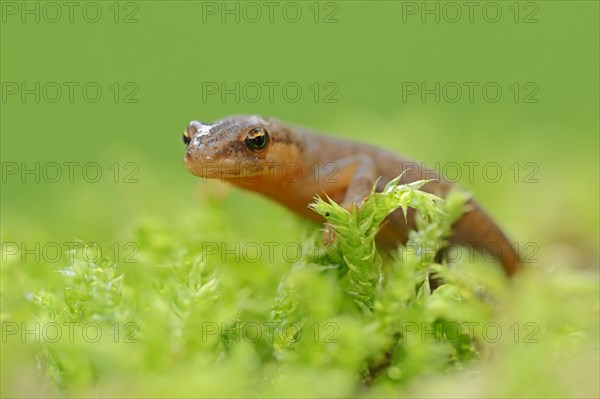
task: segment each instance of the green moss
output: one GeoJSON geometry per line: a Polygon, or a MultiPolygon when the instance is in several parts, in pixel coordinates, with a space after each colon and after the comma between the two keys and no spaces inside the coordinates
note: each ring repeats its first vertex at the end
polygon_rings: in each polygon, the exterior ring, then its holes
{"type": "MultiPolygon", "coordinates": [[[[232,238],[230,228],[219,228],[218,213],[186,211],[185,223],[141,222],[135,239],[139,246],[138,263],[115,263],[106,258],[92,262],[80,251],[74,251],[70,265],[55,269],[62,277],[62,284],[52,283],[28,296],[37,310],[33,317],[3,311],[3,324],[17,320],[47,328],[38,343],[26,338],[14,352],[14,336],[6,335],[2,347],[28,371],[37,358],[40,381],[39,393],[64,396],[137,396],[194,397],[271,396],[275,397],[414,396],[595,396],[598,386],[587,375],[597,367],[598,313],[598,282],[569,271],[557,271],[550,276],[535,270],[527,270],[511,282],[493,264],[460,260],[450,265],[435,263],[435,252],[446,245],[452,223],[461,216],[467,196],[455,191],[444,200],[420,190],[425,181],[400,186],[395,179],[380,194],[373,191],[360,207],[348,211],[331,201],[316,199],[311,208],[325,217],[336,233],[335,242],[324,248],[318,230],[297,244],[301,256],[287,257],[280,252],[253,258],[243,250],[255,244],[232,238]],[[409,234],[409,242],[390,257],[379,255],[373,238],[387,215],[400,207],[405,213],[409,207],[416,210],[417,229],[409,234]],[[440,278],[446,283],[432,291],[429,276],[440,278]],[[51,327],[60,326],[63,335],[52,340],[51,327]],[[546,383],[532,385],[533,378],[546,383]]],[[[7,278],[26,287],[40,277],[12,263],[2,268],[3,288],[7,278]]],[[[14,292],[8,287],[5,299],[16,304],[14,292]]]]}

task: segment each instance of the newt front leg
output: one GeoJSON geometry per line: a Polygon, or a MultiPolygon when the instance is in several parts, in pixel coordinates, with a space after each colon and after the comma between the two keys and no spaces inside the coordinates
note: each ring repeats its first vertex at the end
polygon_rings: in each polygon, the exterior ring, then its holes
{"type": "MultiPolygon", "coordinates": [[[[376,171],[375,164],[370,157],[363,155],[354,155],[339,160],[333,163],[335,166],[335,174],[327,178],[332,181],[326,188],[330,193],[343,193],[343,199],[339,205],[349,211],[355,206],[360,207],[362,202],[369,194],[376,179],[376,171]]],[[[333,227],[325,221],[323,239],[325,246],[335,240],[335,232],[333,227]]],[[[324,194],[331,197],[326,190],[324,194]]]]}

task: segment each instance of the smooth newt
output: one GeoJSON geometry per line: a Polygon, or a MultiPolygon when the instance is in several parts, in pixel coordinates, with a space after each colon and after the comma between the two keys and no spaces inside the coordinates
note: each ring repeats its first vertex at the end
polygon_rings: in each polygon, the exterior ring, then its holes
{"type": "MultiPolygon", "coordinates": [[[[184,132],[183,139],[187,149],[184,161],[191,173],[201,177],[222,179],[244,189],[262,194],[278,202],[301,216],[323,223],[322,217],[309,209],[307,205],[313,201],[315,196],[325,194],[349,210],[354,203],[359,204],[367,195],[378,178],[377,189],[381,190],[387,182],[404,172],[400,183],[406,183],[418,180],[436,178],[424,186],[422,190],[443,196],[454,186],[438,174],[394,153],[370,145],[322,135],[297,127],[293,127],[273,118],[240,115],[228,117],[209,124],[192,120],[184,132]]],[[[519,256],[502,231],[477,203],[470,198],[467,211],[454,225],[450,242],[461,245],[472,246],[481,252],[485,251],[500,261],[506,273],[511,276],[520,266],[519,256]]],[[[409,228],[414,228],[414,212],[409,212],[406,221],[401,211],[396,211],[388,217],[377,237],[378,244],[384,247],[393,247],[407,240],[409,228]]]]}

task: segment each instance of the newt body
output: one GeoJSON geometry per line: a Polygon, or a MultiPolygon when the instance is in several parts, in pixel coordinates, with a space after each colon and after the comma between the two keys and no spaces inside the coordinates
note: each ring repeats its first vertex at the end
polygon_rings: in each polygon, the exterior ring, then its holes
{"type": "MultiPolygon", "coordinates": [[[[301,128],[289,126],[276,119],[254,116],[233,116],[208,124],[192,121],[183,134],[187,150],[184,161],[188,169],[197,176],[225,180],[241,188],[259,193],[276,201],[301,216],[320,222],[325,221],[308,207],[316,195],[325,194],[349,210],[353,203],[359,204],[368,194],[376,180],[380,191],[390,180],[403,173],[401,184],[423,179],[436,179],[424,185],[423,190],[443,197],[454,186],[438,174],[392,152],[370,145],[322,135],[301,128]]],[[[488,251],[498,258],[507,274],[512,275],[519,267],[518,255],[502,231],[477,203],[471,199],[468,204],[469,209],[453,226],[452,243],[472,246],[481,251],[488,251]]],[[[409,229],[414,226],[414,214],[410,212],[406,221],[401,211],[396,211],[388,217],[377,237],[378,243],[385,247],[392,247],[406,241],[409,229]]]]}

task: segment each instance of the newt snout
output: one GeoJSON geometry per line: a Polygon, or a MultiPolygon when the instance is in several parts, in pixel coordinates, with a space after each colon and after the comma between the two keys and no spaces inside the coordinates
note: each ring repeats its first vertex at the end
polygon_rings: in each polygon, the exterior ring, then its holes
{"type": "Polygon", "coordinates": [[[196,135],[208,134],[210,130],[211,125],[206,125],[199,121],[193,120],[195,121],[191,121],[185,130],[183,136],[183,140],[186,145],[188,145],[192,139],[193,140],[196,135]]]}
{"type": "Polygon", "coordinates": [[[210,132],[212,125],[206,124],[196,120],[192,120],[183,133],[183,141],[187,148],[186,154],[184,160],[186,167],[194,174],[198,176],[205,176],[197,168],[213,161],[214,157],[219,151],[215,145],[211,145],[211,141],[215,138],[210,136],[210,132]]]}

